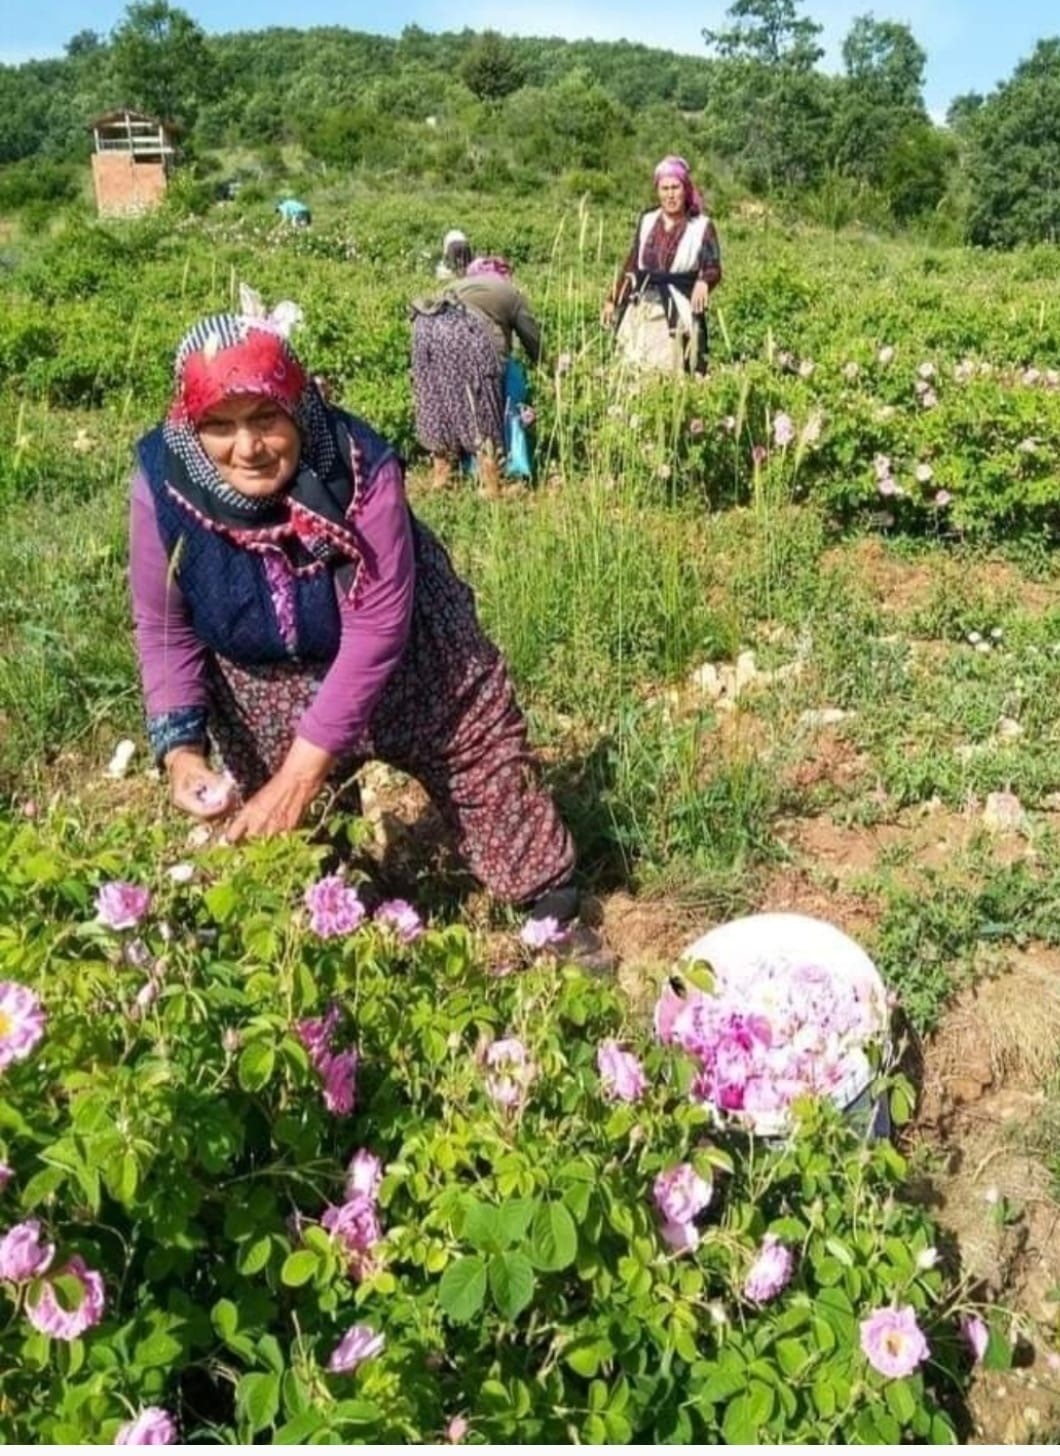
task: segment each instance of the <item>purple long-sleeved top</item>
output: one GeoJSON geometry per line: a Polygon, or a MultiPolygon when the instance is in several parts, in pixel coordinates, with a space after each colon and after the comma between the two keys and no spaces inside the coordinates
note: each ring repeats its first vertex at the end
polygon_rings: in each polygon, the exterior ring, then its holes
{"type": "MultiPolygon", "coordinates": [[[[347,753],[366,726],[386,683],[401,658],[409,634],[414,590],[414,560],[412,536],[401,466],[392,455],[381,462],[367,482],[354,526],[364,553],[356,604],[338,588],[341,629],[340,647],[298,729],[298,736],[337,757],[347,753]]],[[[133,480],[130,525],[130,576],[138,658],[148,717],[185,709],[206,707],[208,649],[195,635],[185,597],[173,575],[158,528],[154,500],[143,474],[133,480]]],[[[266,556],[268,578],[280,625],[291,621],[292,577],[280,548],[266,556]]]]}

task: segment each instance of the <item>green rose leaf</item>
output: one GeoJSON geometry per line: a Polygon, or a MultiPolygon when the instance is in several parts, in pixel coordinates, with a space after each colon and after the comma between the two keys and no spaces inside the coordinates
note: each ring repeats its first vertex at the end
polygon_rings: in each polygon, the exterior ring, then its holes
{"type": "Polygon", "coordinates": [[[549,1203],[540,1207],[534,1216],[531,1228],[529,1254],[535,1268],[546,1271],[559,1271],[573,1263],[577,1253],[577,1230],[570,1212],[563,1204],[549,1203]]]}
{"type": "Polygon", "coordinates": [[[524,1254],[516,1252],[507,1252],[491,1258],[488,1273],[490,1291],[497,1309],[506,1318],[513,1322],[532,1300],[535,1286],[535,1278],[531,1264],[524,1254]]]}
{"type": "Polygon", "coordinates": [[[263,1373],[254,1372],[240,1378],[236,1388],[237,1410],[252,1432],[256,1433],[273,1424],[279,1409],[281,1378],[274,1372],[263,1373]]]}
{"type": "Polygon", "coordinates": [[[500,1235],[506,1245],[517,1244],[523,1239],[538,1207],[536,1200],[528,1198],[507,1201],[497,1212],[500,1235]]]}
{"type": "Polygon", "coordinates": [[[438,1296],[442,1309],[450,1319],[457,1323],[466,1323],[476,1315],[484,1302],[487,1285],[487,1273],[485,1261],[476,1254],[459,1259],[447,1268],[439,1283],[438,1296]]]}
{"type": "Polygon", "coordinates": [[[288,1287],[299,1287],[312,1279],[318,1268],[318,1256],[311,1250],[297,1250],[287,1257],[281,1269],[281,1282],[288,1287]]]}
{"type": "Polygon", "coordinates": [[[237,1080],[244,1090],[252,1092],[258,1091],[267,1085],[272,1075],[275,1064],[275,1050],[272,1045],[261,1041],[255,1041],[246,1046],[240,1055],[237,1067],[237,1080]]]}
{"type": "Polygon", "coordinates": [[[503,1245],[499,1210],[494,1206],[475,1200],[469,1200],[466,1208],[463,1227],[463,1237],[476,1248],[489,1252],[499,1250],[503,1245]]]}

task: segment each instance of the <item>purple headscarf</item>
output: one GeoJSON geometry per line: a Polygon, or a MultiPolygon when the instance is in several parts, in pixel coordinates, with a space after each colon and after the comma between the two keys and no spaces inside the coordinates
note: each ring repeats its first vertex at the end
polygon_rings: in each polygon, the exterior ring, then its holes
{"type": "Polygon", "coordinates": [[[669,155],[656,166],[653,176],[653,183],[657,187],[662,180],[672,178],[681,181],[684,191],[685,212],[690,216],[698,216],[703,210],[703,199],[693,181],[689,165],[686,160],[679,156],[669,155]]]}
{"type": "Polygon", "coordinates": [[[512,277],[513,270],[506,260],[499,256],[482,256],[474,259],[467,267],[466,276],[470,278],[487,276],[492,275],[507,279],[512,277]]]}

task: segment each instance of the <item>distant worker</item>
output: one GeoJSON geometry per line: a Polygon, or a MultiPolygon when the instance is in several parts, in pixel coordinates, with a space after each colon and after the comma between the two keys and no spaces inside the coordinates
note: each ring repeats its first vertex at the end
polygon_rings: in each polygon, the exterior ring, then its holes
{"type": "Polygon", "coordinates": [[[708,345],[707,310],[709,295],[720,283],[722,275],[718,237],[683,157],[667,156],[655,168],[654,181],[659,205],[642,214],[621,276],[614,283],[601,312],[604,327],[615,326],[621,356],[637,367],[699,374],[706,373],[708,345]]]}
{"type": "Polygon", "coordinates": [[[500,257],[479,257],[469,263],[463,276],[454,276],[437,297],[412,301],[412,376],[417,439],[433,458],[433,484],[440,489],[449,483],[454,466],[466,455],[475,458],[483,495],[497,497],[507,451],[505,429],[505,384],[514,333],[533,364],[541,355],[541,330],[523,294],[512,282],[512,268],[500,257]]]}
{"type": "Polygon", "coordinates": [[[284,220],[292,226],[305,227],[309,226],[312,222],[310,207],[296,199],[288,198],[283,200],[278,204],[276,209],[284,220]]]}
{"type": "Polygon", "coordinates": [[[442,257],[436,267],[436,276],[440,281],[463,276],[472,260],[472,249],[466,236],[460,229],[451,229],[444,236],[442,257]]]}

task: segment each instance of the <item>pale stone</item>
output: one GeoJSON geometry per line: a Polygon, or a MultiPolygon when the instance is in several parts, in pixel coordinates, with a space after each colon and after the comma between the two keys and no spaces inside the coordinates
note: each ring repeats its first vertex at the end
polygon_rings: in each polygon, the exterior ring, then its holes
{"type": "Polygon", "coordinates": [[[743,651],[737,657],[735,667],[735,691],[737,695],[746,687],[754,683],[758,675],[754,653],[750,651],[743,651]]]}
{"type": "Polygon", "coordinates": [[[106,770],[106,776],[115,779],[125,778],[136,751],[136,745],[134,741],[127,739],[123,739],[117,744],[106,770]]]}
{"type": "Polygon", "coordinates": [[[798,721],[801,726],[815,728],[833,726],[845,720],[850,714],[845,710],[835,707],[824,707],[816,709],[808,709],[801,713],[798,721]]]}
{"type": "Polygon", "coordinates": [[[987,828],[997,832],[1017,832],[1025,826],[1026,818],[1023,808],[1018,798],[1010,792],[1005,791],[988,794],[982,816],[982,821],[987,828]]]}

